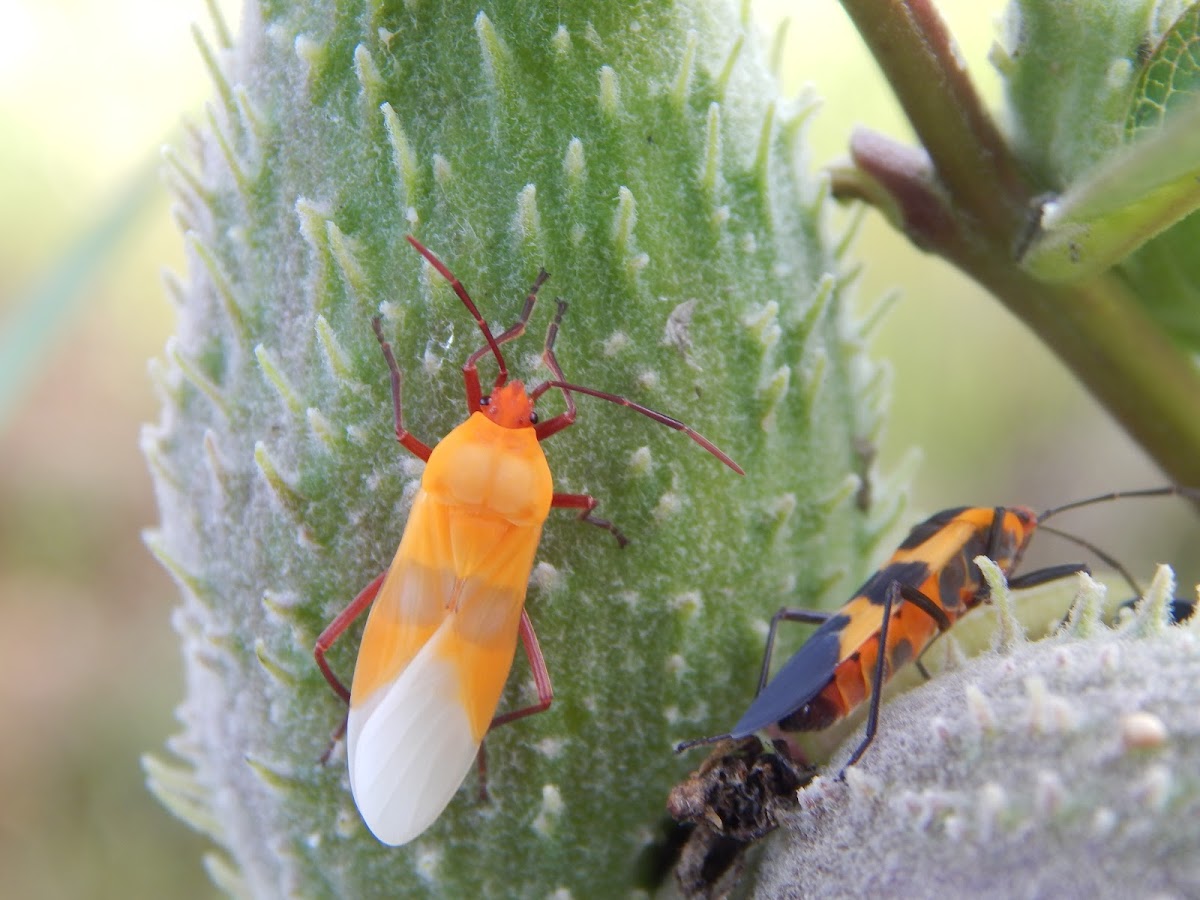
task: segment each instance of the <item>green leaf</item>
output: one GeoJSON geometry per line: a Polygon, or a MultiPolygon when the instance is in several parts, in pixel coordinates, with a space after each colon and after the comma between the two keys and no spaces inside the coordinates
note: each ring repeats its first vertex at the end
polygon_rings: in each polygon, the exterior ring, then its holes
{"type": "Polygon", "coordinates": [[[1200,6],[1194,6],[1176,21],[1141,69],[1124,127],[1126,143],[1076,179],[1064,193],[1041,203],[1036,233],[1021,254],[1022,267],[1045,281],[1066,281],[1087,277],[1113,266],[1158,234],[1177,223],[1200,206],[1200,74],[1195,55],[1200,6]]]}
{"type": "Polygon", "coordinates": [[[1200,207],[1200,102],[1180,109],[1161,129],[1134,132],[1142,136],[1137,142],[1118,151],[1080,178],[1064,193],[1041,202],[1036,233],[1020,254],[1021,266],[1039,279],[1052,282],[1077,280],[1094,275],[1124,260],[1129,254],[1200,207]]]}

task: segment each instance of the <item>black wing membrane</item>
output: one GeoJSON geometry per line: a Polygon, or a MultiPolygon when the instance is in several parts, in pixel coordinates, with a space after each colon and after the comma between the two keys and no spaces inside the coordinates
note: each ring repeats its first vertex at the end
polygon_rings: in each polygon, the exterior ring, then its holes
{"type": "Polygon", "coordinates": [[[841,641],[840,634],[849,620],[845,615],[836,615],[820,626],[805,643],[786,663],[758,696],[729,733],[735,739],[746,737],[763,728],[781,721],[815,698],[828,683],[840,659],[841,641]]]}

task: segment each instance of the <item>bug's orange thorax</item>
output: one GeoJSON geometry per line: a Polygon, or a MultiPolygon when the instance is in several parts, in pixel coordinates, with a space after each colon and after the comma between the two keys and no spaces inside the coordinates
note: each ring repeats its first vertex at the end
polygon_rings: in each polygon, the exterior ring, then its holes
{"type": "Polygon", "coordinates": [[[422,479],[422,489],[436,501],[459,511],[460,515],[498,519],[519,527],[533,527],[539,531],[549,512],[553,489],[550,470],[533,428],[516,428],[499,425],[480,410],[446,435],[433,450],[422,479]]]}

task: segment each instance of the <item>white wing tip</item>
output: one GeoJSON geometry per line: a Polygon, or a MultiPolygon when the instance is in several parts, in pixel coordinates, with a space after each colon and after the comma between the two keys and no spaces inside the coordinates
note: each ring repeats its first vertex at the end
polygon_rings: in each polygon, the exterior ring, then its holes
{"type": "Polygon", "coordinates": [[[358,809],[372,834],[385,845],[399,846],[414,840],[432,825],[450,802],[475,760],[479,746],[459,697],[459,675],[454,665],[422,651],[397,680],[351,708],[348,721],[347,750],[351,788],[358,809]]]}

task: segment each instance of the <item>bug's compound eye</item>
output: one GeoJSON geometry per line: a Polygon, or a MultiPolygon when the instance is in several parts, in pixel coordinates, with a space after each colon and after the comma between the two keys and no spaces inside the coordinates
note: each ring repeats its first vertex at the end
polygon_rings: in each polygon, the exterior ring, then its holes
{"type": "Polygon", "coordinates": [[[529,421],[530,425],[535,425],[539,422],[539,417],[535,411],[531,411],[529,415],[529,421]]]}
{"type": "Polygon", "coordinates": [[[485,408],[490,406],[492,401],[490,395],[486,395],[480,398],[479,404],[481,408],[485,408]]]}

